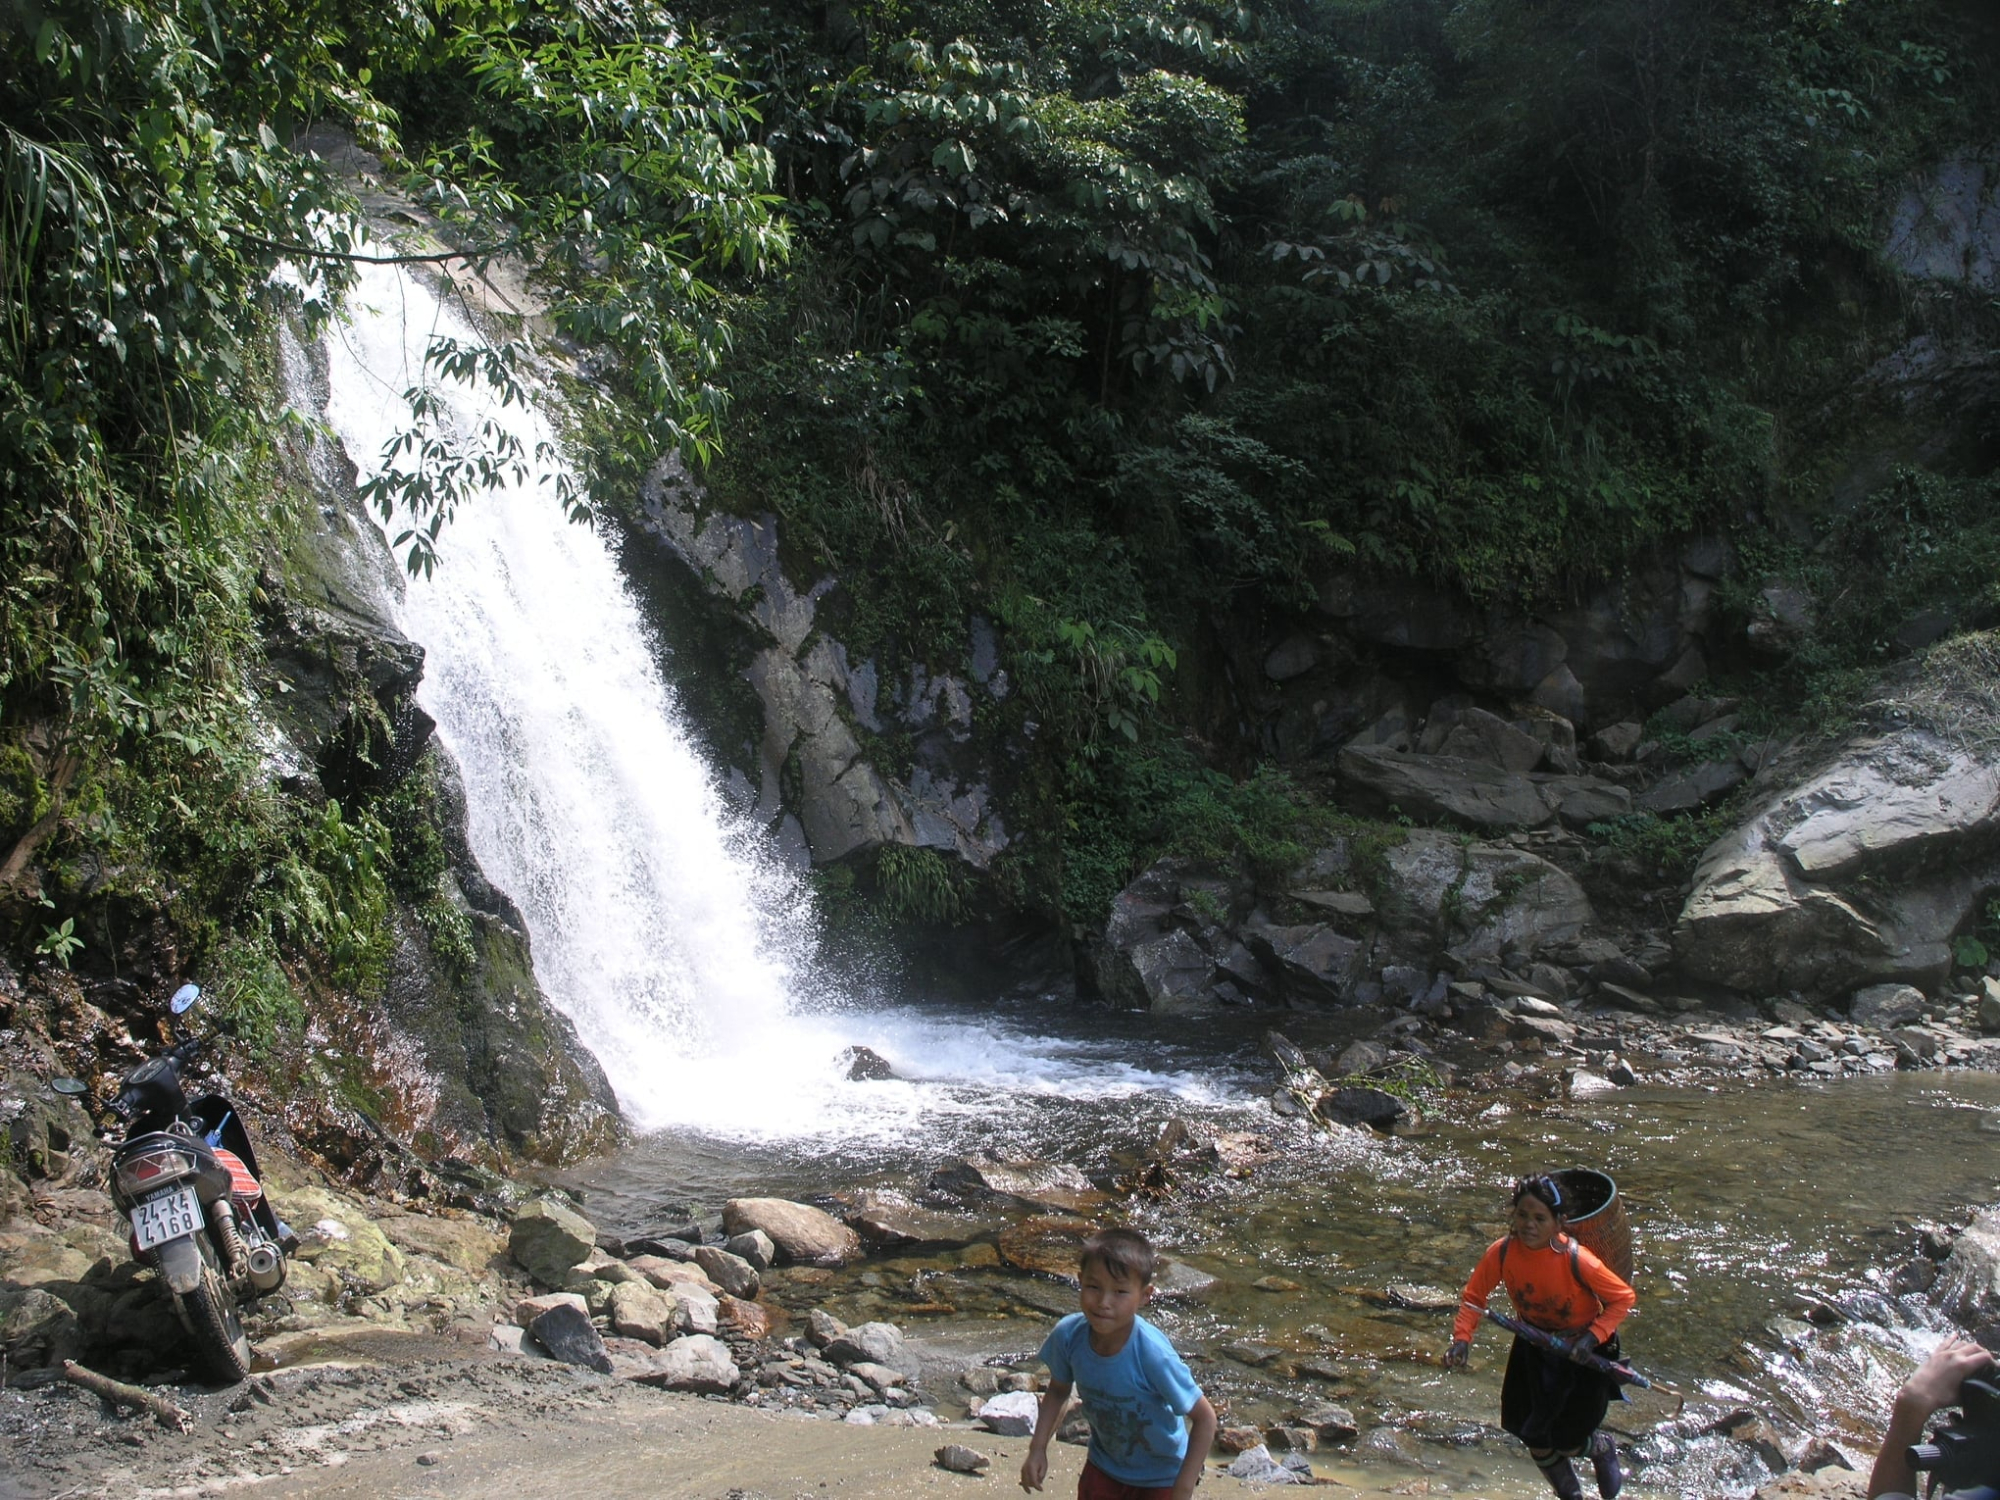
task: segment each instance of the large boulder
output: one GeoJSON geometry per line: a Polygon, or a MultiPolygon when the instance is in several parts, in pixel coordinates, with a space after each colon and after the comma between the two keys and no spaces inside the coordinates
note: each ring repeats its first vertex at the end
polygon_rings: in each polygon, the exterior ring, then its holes
{"type": "Polygon", "coordinates": [[[725,1394],[737,1383],[740,1373],[726,1345],[712,1335],[690,1334],[671,1342],[649,1361],[649,1369],[636,1377],[640,1382],[673,1390],[707,1394],[725,1394]]]}
{"type": "Polygon", "coordinates": [[[640,1339],[657,1346],[666,1342],[677,1329],[676,1304],[643,1280],[613,1285],[608,1298],[607,1314],[614,1330],[621,1336],[640,1339]]]}
{"type": "Polygon", "coordinates": [[[1281,988],[1290,996],[1320,1002],[1342,1002],[1352,998],[1355,984],[1361,978],[1368,954],[1367,945],[1322,923],[1287,926],[1252,920],[1242,931],[1249,950],[1273,969],[1279,976],[1281,988]]]}
{"type": "Polygon", "coordinates": [[[799,1264],[836,1267],[861,1258],[864,1250],[856,1232],[825,1211],[800,1203],[774,1198],[739,1198],[726,1201],[723,1213],[725,1231],[731,1235],[760,1231],[767,1235],[783,1260],[799,1264]]]}
{"type": "Polygon", "coordinates": [[[1267,983],[1254,961],[1235,957],[1223,923],[1245,894],[1236,883],[1200,870],[1181,860],[1163,860],[1144,871],[1115,896],[1102,940],[1095,949],[1094,976],[1098,990],[1114,1007],[1162,1012],[1204,1011],[1216,1003],[1216,985],[1225,981],[1255,990],[1267,983]]]}
{"type": "Polygon", "coordinates": [[[1703,856],[1673,937],[1681,968],[1692,977],[1760,995],[1796,990],[1820,1000],[1873,983],[1903,982],[1931,989],[1949,974],[1952,938],[2000,879],[2000,766],[1920,728],[1849,744],[1829,767],[1767,802],[1703,856]]]}
{"type": "Polygon", "coordinates": [[[402,1282],[406,1259],[355,1202],[314,1187],[285,1193],[282,1207],[301,1239],[296,1257],[329,1279],[329,1288],[336,1296],[346,1292],[379,1292],[402,1282]]]}
{"type": "Polygon", "coordinates": [[[541,1198],[527,1205],[515,1216],[510,1229],[509,1252],[514,1261],[539,1283],[558,1287],[565,1283],[571,1270],[588,1259],[595,1248],[596,1230],[591,1223],[573,1210],[551,1198],[541,1198]]]}
{"type": "Polygon", "coordinates": [[[1340,753],[1338,766],[1343,797],[1377,810],[1392,808],[1423,821],[1446,819],[1478,829],[1525,828],[1540,827],[1555,818],[1555,811],[1531,777],[1482,761],[1444,755],[1416,755],[1381,746],[1352,745],[1340,753]]]}
{"type": "Polygon", "coordinates": [[[612,1362],[600,1336],[585,1311],[569,1304],[559,1304],[548,1308],[536,1316],[527,1331],[545,1351],[555,1359],[607,1374],[612,1373],[612,1362]]]}
{"type": "Polygon", "coordinates": [[[1460,961],[1492,959],[1510,954],[1525,955],[1575,941],[1594,916],[1586,893],[1571,876],[1537,855],[1506,845],[1471,843],[1435,830],[1412,830],[1402,844],[1385,852],[1382,886],[1384,921],[1398,947],[1421,958],[1440,946],[1460,961]]]}
{"type": "Polygon", "coordinates": [[[1963,1325],[1977,1330],[2000,1325],[2000,1209],[1990,1209],[1978,1216],[1956,1239],[1930,1294],[1934,1304],[1963,1325]]]}

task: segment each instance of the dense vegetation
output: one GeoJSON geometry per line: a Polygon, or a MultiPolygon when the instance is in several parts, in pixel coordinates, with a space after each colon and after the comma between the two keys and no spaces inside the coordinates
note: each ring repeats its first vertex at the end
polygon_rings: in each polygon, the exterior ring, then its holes
{"type": "MultiPolygon", "coordinates": [[[[1990,586],[1990,496],[1962,474],[1912,472],[1817,551],[1759,518],[1824,484],[1825,404],[1907,316],[1876,255],[1884,197],[1908,170],[1992,120],[1983,9],[1939,0],[1278,0],[1239,7],[1200,0],[909,0],[669,14],[653,6],[450,0],[373,8],[321,0],[0,2],[0,910],[13,948],[105,963],[107,904],[167,909],[191,961],[243,974],[246,1012],[281,1013],[300,963],[359,989],[378,982],[390,891],[422,903],[435,858],[422,816],[368,790],[323,806],[280,794],[260,768],[249,682],[266,582],[295,516],[271,346],[277,320],[318,316],[365,244],[303,133],[323,121],[348,130],[473,250],[526,254],[553,286],[562,330],[605,355],[609,479],[676,445],[702,461],[725,502],[778,510],[802,572],[830,568],[847,582],[839,633],[886,663],[953,656],[975,611],[999,623],[1016,692],[985,733],[1038,729],[1015,799],[1026,825],[999,883],[1021,905],[1088,921],[1146,852],[1173,845],[1279,865],[1294,852],[1302,793],[1229,735],[1217,640],[1303,606],[1337,565],[1429,578],[1481,600],[1527,604],[1616,569],[1650,541],[1696,525],[1731,524],[1771,569],[1888,567],[1899,595],[1990,586]]],[[[416,393],[409,476],[375,496],[414,509],[400,546],[423,569],[455,503],[529,454],[456,445],[416,393]]],[[[1868,664],[1892,593],[1841,612],[1817,647],[1822,675],[1868,664]]],[[[883,875],[916,916],[961,911],[957,880],[903,861],[883,875]]],[[[511,348],[435,349],[435,371],[512,381],[511,348]]]]}

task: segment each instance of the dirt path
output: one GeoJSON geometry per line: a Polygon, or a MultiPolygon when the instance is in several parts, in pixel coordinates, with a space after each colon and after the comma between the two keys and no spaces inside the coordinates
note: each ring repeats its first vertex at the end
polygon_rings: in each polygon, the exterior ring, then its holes
{"type": "MultiPolygon", "coordinates": [[[[193,1432],[172,1434],[142,1419],[109,1416],[94,1398],[61,1384],[0,1393],[0,1500],[142,1500],[225,1495],[288,1500],[729,1500],[876,1500],[1011,1494],[1027,1442],[969,1430],[868,1427],[658,1392],[543,1362],[455,1358],[385,1366],[333,1365],[279,1372],[232,1391],[179,1394],[195,1418],[193,1432]],[[937,1446],[960,1441],[993,1458],[983,1478],[946,1473],[931,1462],[937,1446]]],[[[1315,1469],[1339,1493],[1369,1497],[1436,1494],[1524,1497],[1536,1492],[1514,1463],[1471,1454],[1455,1471],[1382,1465],[1371,1474],[1342,1455],[1322,1455],[1315,1469]]],[[[1083,1452],[1056,1444],[1046,1496],[1072,1495],[1083,1452]]],[[[1217,1467],[1203,1484],[1202,1494],[1221,1497],[1262,1493],[1225,1476],[1217,1467]]]]}

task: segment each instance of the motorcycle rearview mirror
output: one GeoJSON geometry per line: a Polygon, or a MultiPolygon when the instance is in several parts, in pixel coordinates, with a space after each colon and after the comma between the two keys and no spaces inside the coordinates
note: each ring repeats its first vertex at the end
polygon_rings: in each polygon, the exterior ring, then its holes
{"type": "Polygon", "coordinates": [[[173,1015],[178,1016],[184,1015],[188,1011],[201,999],[202,992],[196,984],[188,983],[179,988],[170,999],[170,1009],[173,1015]]]}
{"type": "Polygon", "coordinates": [[[49,1085],[56,1093],[71,1097],[81,1097],[90,1093],[88,1084],[78,1078],[67,1076],[60,1076],[51,1079],[49,1085]]]}

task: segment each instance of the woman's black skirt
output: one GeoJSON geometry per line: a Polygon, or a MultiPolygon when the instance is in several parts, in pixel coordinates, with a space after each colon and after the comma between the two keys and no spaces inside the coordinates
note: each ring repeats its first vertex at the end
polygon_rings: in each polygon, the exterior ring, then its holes
{"type": "MultiPolygon", "coordinates": [[[[1516,1335],[1503,1380],[1501,1407],[1502,1427],[1532,1449],[1581,1450],[1604,1419],[1610,1400],[1619,1395],[1618,1383],[1605,1374],[1549,1352],[1516,1335]]],[[[1620,1357],[1616,1336],[1598,1351],[1604,1358],[1615,1360],[1620,1357]]]]}

